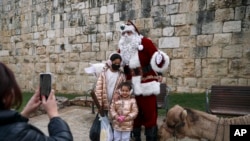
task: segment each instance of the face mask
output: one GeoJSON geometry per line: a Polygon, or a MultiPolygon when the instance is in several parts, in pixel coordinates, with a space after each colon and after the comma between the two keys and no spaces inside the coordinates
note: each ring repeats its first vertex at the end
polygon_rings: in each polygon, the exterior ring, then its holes
{"type": "Polygon", "coordinates": [[[121,65],[112,64],[112,69],[115,70],[119,70],[120,66],[121,65]]]}

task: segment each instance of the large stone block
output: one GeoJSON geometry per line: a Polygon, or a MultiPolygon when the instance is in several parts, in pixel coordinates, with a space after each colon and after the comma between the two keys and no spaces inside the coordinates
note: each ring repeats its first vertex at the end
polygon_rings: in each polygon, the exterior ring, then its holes
{"type": "Polygon", "coordinates": [[[162,0],[159,1],[160,5],[167,5],[175,3],[174,2],[174,0],[167,0],[161,1],[162,0]]]}
{"type": "Polygon", "coordinates": [[[193,47],[190,53],[190,56],[196,59],[202,58],[206,58],[207,56],[207,51],[208,47],[195,47],[194,49],[193,47]]]}
{"type": "Polygon", "coordinates": [[[82,44],[75,44],[73,45],[72,46],[72,51],[75,52],[79,52],[77,53],[82,52],[82,44]]]}
{"type": "Polygon", "coordinates": [[[233,8],[227,8],[223,9],[217,9],[215,12],[215,21],[221,22],[222,21],[227,21],[235,19],[234,18],[234,13],[235,13],[233,8]]]}
{"type": "Polygon", "coordinates": [[[244,6],[240,6],[242,7],[236,7],[235,10],[235,17],[234,15],[235,19],[234,17],[235,20],[240,20],[244,19],[244,18],[246,11],[246,7],[244,6]]]}
{"type": "Polygon", "coordinates": [[[233,85],[234,86],[238,84],[238,79],[234,78],[222,78],[221,81],[221,85],[233,85]]]}
{"type": "Polygon", "coordinates": [[[184,78],[184,85],[187,86],[192,87],[193,88],[197,86],[197,78],[184,78]]]}
{"type": "Polygon", "coordinates": [[[0,50],[0,57],[5,56],[9,56],[9,51],[7,50],[0,50]]]}
{"type": "Polygon", "coordinates": [[[220,78],[216,77],[218,78],[208,78],[210,77],[206,78],[207,77],[198,79],[197,86],[197,87],[202,88],[204,88],[204,92],[205,90],[205,89],[209,88],[213,85],[220,85],[220,78]]]}
{"type": "Polygon", "coordinates": [[[58,60],[58,55],[56,54],[51,54],[49,57],[49,61],[55,63],[57,63],[59,59],[58,60]]]}
{"type": "Polygon", "coordinates": [[[174,15],[171,15],[171,25],[176,25],[174,26],[182,25],[186,24],[187,20],[186,19],[186,14],[178,14],[174,15]]]}
{"type": "Polygon", "coordinates": [[[190,30],[191,27],[187,25],[183,25],[185,26],[179,26],[175,27],[175,36],[185,36],[190,35],[191,29],[190,30]]]}
{"type": "Polygon", "coordinates": [[[202,77],[202,59],[195,59],[195,64],[194,68],[195,66],[194,71],[194,75],[198,78],[202,77]]]}
{"type": "Polygon", "coordinates": [[[221,77],[226,77],[228,73],[228,63],[227,59],[204,59],[202,62],[202,76],[205,78],[210,78],[208,77],[212,78],[221,77]]]}
{"type": "Polygon", "coordinates": [[[190,77],[194,77],[195,76],[194,71],[194,60],[190,59],[174,59],[176,60],[172,60],[171,63],[171,67],[170,74],[175,77],[184,77],[182,76],[188,77],[186,76],[190,77]]]}
{"type": "Polygon", "coordinates": [[[55,30],[48,30],[47,33],[47,37],[50,38],[54,38],[55,36],[55,30]]]}
{"type": "Polygon", "coordinates": [[[223,23],[221,22],[212,22],[210,23],[206,23],[202,25],[202,34],[208,34],[221,33],[222,31],[223,23]]]}
{"type": "Polygon", "coordinates": [[[241,45],[230,45],[225,47],[224,47],[222,51],[222,57],[227,58],[241,58],[243,55],[243,46],[241,45]]]}
{"type": "Polygon", "coordinates": [[[231,42],[232,34],[230,33],[226,33],[224,34],[214,34],[213,43],[214,45],[219,44],[229,44],[231,42]]]}
{"type": "Polygon", "coordinates": [[[76,43],[87,43],[88,41],[88,36],[86,35],[78,35],[80,36],[76,36],[76,43]]]}
{"type": "Polygon", "coordinates": [[[94,50],[95,52],[100,51],[100,44],[98,43],[92,43],[92,47],[91,47],[93,52],[94,50]]]}
{"type": "Polygon", "coordinates": [[[59,56],[59,61],[60,63],[64,63],[69,61],[69,54],[67,53],[62,53],[64,54],[59,54],[58,58],[59,56]]]}
{"type": "Polygon", "coordinates": [[[188,48],[177,48],[173,50],[173,55],[170,55],[174,58],[188,58],[190,55],[190,49],[188,48]]]}
{"type": "Polygon", "coordinates": [[[213,35],[198,35],[197,38],[197,46],[202,47],[207,46],[211,46],[213,42],[213,35]]]}
{"type": "Polygon", "coordinates": [[[101,52],[109,50],[108,43],[109,42],[100,42],[100,50],[101,52]]]}
{"type": "Polygon", "coordinates": [[[76,35],[75,28],[64,28],[64,36],[75,36],[76,35]]]}
{"type": "Polygon", "coordinates": [[[45,72],[46,72],[46,63],[36,63],[35,65],[35,69],[34,69],[36,73],[45,72]]]}
{"type": "Polygon", "coordinates": [[[100,7],[100,14],[106,14],[107,12],[107,6],[104,6],[100,7]]]}
{"type": "Polygon", "coordinates": [[[189,48],[196,47],[196,39],[197,41],[196,36],[182,36],[180,39],[180,47],[188,47],[189,48]]]}
{"type": "Polygon", "coordinates": [[[178,48],[180,45],[180,37],[162,37],[164,38],[159,38],[159,48],[178,48]]]}
{"type": "Polygon", "coordinates": [[[194,12],[199,10],[200,6],[199,8],[199,1],[197,0],[194,0],[190,1],[184,1],[180,2],[180,7],[179,11],[180,13],[193,12],[194,10],[194,12]]]}
{"type": "Polygon", "coordinates": [[[223,32],[240,32],[241,30],[241,21],[227,21],[229,22],[225,22],[223,28],[223,32]]]}
{"type": "Polygon", "coordinates": [[[91,8],[90,11],[90,15],[92,16],[96,16],[100,14],[100,9],[98,8],[91,8]]]}
{"type": "Polygon", "coordinates": [[[76,62],[80,61],[80,58],[79,53],[70,53],[69,58],[70,56],[69,61],[76,62]]]}
{"type": "Polygon", "coordinates": [[[207,57],[210,58],[220,58],[222,55],[222,51],[223,45],[214,45],[210,47],[209,46],[207,53],[207,57]]]}
{"type": "Polygon", "coordinates": [[[150,30],[150,32],[149,37],[153,38],[158,37],[162,37],[162,29],[161,28],[158,28],[150,30]]]}
{"type": "Polygon", "coordinates": [[[96,60],[96,53],[94,52],[82,52],[80,55],[81,60],[84,61],[96,60]]]}
{"type": "Polygon", "coordinates": [[[167,14],[174,14],[178,13],[179,8],[179,4],[171,4],[166,6],[166,10],[167,14]]]}
{"type": "Polygon", "coordinates": [[[163,36],[173,36],[174,34],[174,27],[167,27],[163,29],[163,36]]]}
{"type": "Polygon", "coordinates": [[[38,58],[38,62],[43,63],[49,62],[49,57],[48,59],[47,55],[39,55],[38,58]]]}

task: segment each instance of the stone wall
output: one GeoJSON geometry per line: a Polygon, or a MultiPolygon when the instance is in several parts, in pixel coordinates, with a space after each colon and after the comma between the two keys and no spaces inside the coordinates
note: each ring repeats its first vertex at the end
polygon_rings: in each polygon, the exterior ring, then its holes
{"type": "Polygon", "coordinates": [[[54,75],[54,82],[53,87],[59,92],[64,93],[82,93],[92,87],[95,77],[84,73],[84,68],[89,66],[89,63],[99,62],[105,60],[112,51],[116,50],[119,38],[119,34],[118,29],[121,23],[129,19],[133,20],[139,28],[142,34],[151,38],[158,48],[167,53],[171,59],[171,63],[168,71],[164,74],[165,80],[172,90],[178,92],[204,92],[206,88],[214,84],[223,85],[250,85],[250,0],[0,0],[0,61],[5,63],[14,71],[21,88],[25,91],[30,91],[37,87],[40,72],[51,71],[54,75]]]}

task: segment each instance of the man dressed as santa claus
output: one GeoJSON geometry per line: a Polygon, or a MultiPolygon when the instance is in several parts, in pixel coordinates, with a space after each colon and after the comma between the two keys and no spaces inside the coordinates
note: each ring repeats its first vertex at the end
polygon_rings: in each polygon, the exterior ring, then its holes
{"type": "Polygon", "coordinates": [[[146,141],[157,141],[157,103],[156,97],[160,92],[160,81],[162,72],[168,68],[169,63],[169,59],[168,55],[161,51],[157,49],[150,39],[142,36],[139,32],[134,24],[130,20],[127,23],[120,26],[121,36],[119,43],[119,48],[118,52],[120,52],[123,62],[124,72],[126,76],[127,80],[131,80],[133,87],[133,92],[135,96],[139,111],[137,118],[134,121],[134,128],[132,133],[135,141],[141,141],[141,127],[144,126],[145,128],[146,141]]]}

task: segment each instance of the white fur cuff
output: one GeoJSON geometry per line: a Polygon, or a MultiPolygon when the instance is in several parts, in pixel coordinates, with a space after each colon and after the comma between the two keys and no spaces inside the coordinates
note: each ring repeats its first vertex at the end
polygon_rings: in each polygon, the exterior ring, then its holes
{"type": "Polygon", "coordinates": [[[134,89],[134,93],[135,95],[139,95],[148,96],[154,94],[154,95],[158,95],[160,92],[160,83],[155,81],[153,81],[145,83],[141,83],[141,76],[136,76],[132,77],[132,82],[134,89]]]}
{"type": "Polygon", "coordinates": [[[156,71],[157,72],[162,72],[166,70],[168,68],[169,64],[169,56],[165,53],[161,51],[160,52],[163,58],[162,61],[165,61],[163,65],[161,66],[163,67],[158,67],[156,63],[156,58],[159,52],[158,51],[154,53],[151,59],[150,63],[152,67],[152,69],[156,71]]]}

